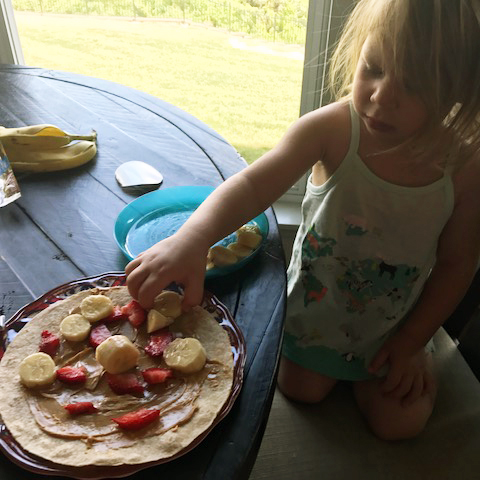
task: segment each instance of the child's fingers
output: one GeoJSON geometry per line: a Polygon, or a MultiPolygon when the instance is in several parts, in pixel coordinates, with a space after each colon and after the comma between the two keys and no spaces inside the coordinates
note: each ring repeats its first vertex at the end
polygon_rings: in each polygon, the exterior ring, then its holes
{"type": "Polygon", "coordinates": [[[154,299],[171,283],[169,280],[163,280],[161,277],[150,275],[144,278],[138,290],[138,293],[136,299],[141,304],[143,308],[147,309],[151,309],[154,303],[154,299]]]}
{"type": "Polygon", "coordinates": [[[390,365],[390,368],[386,377],[382,385],[382,390],[384,394],[391,394],[400,384],[402,380],[402,373],[400,369],[396,368],[392,365],[390,365]]]}
{"type": "Polygon", "coordinates": [[[412,376],[408,375],[402,375],[399,381],[396,386],[389,391],[386,395],[394,398],[401,399],[407,396],[411,391],[413,387],[414,380],[412,376]]]}
{"type": "Polygon", "coordinates": [[[125,268],[125,271],[126,275],[129,275],[140,265],[141,261],[139,257],[140,256],[138,256],[127,264],[125,268]]]}
{"type": "Polygon", "coordinates": [[[411,387],[408,392],[404,395],[402,403],[406,406],[413,404],[416,401],[423,395],[424,391],[424,380],[423,375],[419,373],[419,374],[415,375],[412,380],[411,387]]]}
{"type": "Polygon", "coordinates": [[[137,269],[131,270],[129,274],[126,269],[127,279],[127,287],[131,296],[138,301],[139,290],[148,274],[146,271],[139,268],[135,268],[137,269]]]}
{"type": "Polygon", "coordinates": [[[194,278],[184,285],[184,298],[182,304],[182,308],[186,311],[190,310],[194,306],[201,304],[203,297],[203,278],[198,279],[194,278]]]}

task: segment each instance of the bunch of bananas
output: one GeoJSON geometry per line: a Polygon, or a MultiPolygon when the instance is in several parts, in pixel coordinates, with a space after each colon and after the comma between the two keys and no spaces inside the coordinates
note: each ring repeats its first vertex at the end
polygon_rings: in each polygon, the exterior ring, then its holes
{"type": "Polygon", "coordinates": [[[76,135],[68,133],[53,125],[42,124],[15,128],[7,128],[0,126],[0,139],[14,172],[48,172],[73,168],[84,164],[91,160],[97,152],[96,139],[96,132],[92,131],[91,135],[76,135]]]}

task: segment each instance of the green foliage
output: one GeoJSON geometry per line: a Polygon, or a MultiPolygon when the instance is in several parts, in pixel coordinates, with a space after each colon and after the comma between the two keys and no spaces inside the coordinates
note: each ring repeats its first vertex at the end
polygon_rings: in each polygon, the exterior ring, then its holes
{"type": "MultiPolygon", "coordinates": [[[[301,60],[278,55],[259,53],[252,49],[233,48],[229,42],[231,35],[224,30],[191,26],[175,22],[149,21],[100,17],[40,15],[18,12],[16,19],[27,65],[72,72],[113,81],[151,94],[183,109],[203,121],[223,136],[250,163],[275,145],[289,126],[299,115],[300,99],[303,65],[301,60]]],[[[276,52],[291,51],[299,48],[277,44],[276,52]]],[[[265,42],[250,40],[252,48],[265,42]]]]}
{"type": "Polygon", "coordinates": [[[205,23],[217,27],[225,28],[234,32],[241,32],[272,41],[279,41],[287,43],[304,44],[306,28],[308,0],[13,0],[14,9],[18,11],[29,11],[45,13],[56,13],[86,15],[169,18],[192,22],[205,23]]]}

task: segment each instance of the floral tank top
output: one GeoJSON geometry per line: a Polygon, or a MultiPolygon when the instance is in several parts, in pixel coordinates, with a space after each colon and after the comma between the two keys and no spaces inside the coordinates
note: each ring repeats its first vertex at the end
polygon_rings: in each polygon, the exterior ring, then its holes
{"type": "Polygon", "coordinates": [[[287,358],[304,367],[334,378],[349,380],[360,380],[370,378],[367,368],[380,346],[399,326],[415,303],[435,261],[438,238],[453,210],[453,184],[448,169],[440,180],[423,187],[406,187],[392,184],[376,176],[363,162],[357,153],[360,129],[358,116],[351,106],[352,131],[349,151],[335,173],[321,186],[314,186],[309,179],[302,207],[302,220],[294,244],[292,257],[288,270],[288,298],[283,353],[287,358]]]}

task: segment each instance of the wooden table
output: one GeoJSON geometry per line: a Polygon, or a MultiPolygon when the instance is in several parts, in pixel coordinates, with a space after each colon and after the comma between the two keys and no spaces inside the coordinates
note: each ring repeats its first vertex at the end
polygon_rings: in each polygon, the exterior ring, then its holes
{"type": "MultiPolygon", "coordinates": [[[[0,210],[0,314],[8,319],[15,311],[56,286],[81,278],[124,269],[127,261],[114,241],[113,230],[116,217],[125,205],[136,198],[122,190],[114,176],[115,169],[125,161],[140,160],[155,166],[164,176],[163,188],[185,185],[216,185],[245,166],[244,160],[219,134],[189,114],[150,95],[110,82],[83,76],[36,68],[2,65],[0,69],[0,124],[9,127],[46,123],[54,124],[71,132],[88,134],[92,128],[98,133],[98,153],[95,160],[74,170],[44,174],[23,174],[17,176],[23,194],[19,200],[0,210]]],[[[246,339],[247,356],[243,388],[232,410],[197,448],[176,460],[135,474],[129,478],[152,478],[229,480],[248,477],[265,427],[275,386],[275,376],[284,315],[286,282],[284,257],[274,212],[270,209],[266,212],[270,229],[266,246],[255,261],[227,277],[208,281],[205,288],[217,296],[230,310],[246,339]]],[[[0,478],[4,480],[46,478],[22,469],[0,454],[0,478]]]]}

